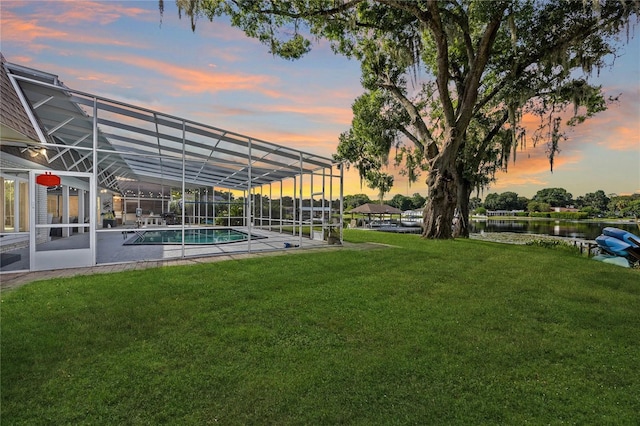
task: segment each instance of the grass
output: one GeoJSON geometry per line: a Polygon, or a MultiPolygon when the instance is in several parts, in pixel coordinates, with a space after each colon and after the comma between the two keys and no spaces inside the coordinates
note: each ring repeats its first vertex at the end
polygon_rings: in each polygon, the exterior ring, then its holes
{"type": "Polygon", "coordinates": [[[565,251],[467,240],[425,241],[416,236],[347,230],[346,239],[355,242],[373,241],[390,245],[371,250],[340,249],[319,253],[308,253],[43,281],[1,294],[1,382],[2,424],[264,424],[637,424],[640,420],[640,344],[640,283],[638,272],[590,260],[565,251]]]}

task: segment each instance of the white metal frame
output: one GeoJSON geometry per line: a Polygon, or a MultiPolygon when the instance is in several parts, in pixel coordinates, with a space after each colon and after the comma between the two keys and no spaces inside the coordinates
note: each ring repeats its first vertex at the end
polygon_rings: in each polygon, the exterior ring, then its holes
{"type": "MultiPolygon", "coordinates": [[[[30,226],[29,241],[30,271],[83,267],[95,266],[96,252],[97,194],[95,190],[95,178],[93,173],[88,173],[57,171],[55,175],[89,178],[89,248],[83,248],[62,250],[38,251],[36,238],[38,229],[51,229],[51,224],[37,224],[37,209],[36,174],[42,174],[42,170],[30,170],[29,187],[30,198],[29,203],[30,226]]],[[[84,224],[75,224],[57,225],[61,227],[70,228],[74,226],[78,227],[84,224]]]]}
{"type": "MultiPolygon", "coordinates": [[[[303,230],[303,197],[321,196],[323,205],[327,201],[325,179],[329,182],[329,202],[332,203],[334,180],[339,185],[340,215],[340,231],[342,223],[343,170],[340,164],[331,159],[200,123],[69,88],[61,83],[55,75],[12,64],[5,64],[10,79],[40,139],[39,145],[50,151],[49,162],[61,158],[64,153],[74,152],[74,161],[57,174],[91,176],[91,201],[94,205],[99,188],[106,188],[123,195],[141,187],[156,190],[180,186],[183,195],[188,189],[203,188],[221,188],[244,193],[247,204],[245,208],[246,223],[250,236],[254,225],[252,192],[279,181],[281,200],[283,183],[292,180],[294,207],[299,222],[293,224],[301,247],[303,230]],[[322,191],[313,190],[314,175],[322,175],[322,191]]],[[[92,255],[95,263],[95,237],[97,218],[91,217],[92,255]]],[[[184,228],[185,202],[181,213],[184,228]]],[[[95,204],[90,210],[95,217],[95,204]]]]}

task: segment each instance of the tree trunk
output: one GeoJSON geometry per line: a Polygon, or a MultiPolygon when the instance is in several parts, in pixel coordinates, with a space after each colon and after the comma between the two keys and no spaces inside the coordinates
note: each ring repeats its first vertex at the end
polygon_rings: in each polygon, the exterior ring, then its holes
{"type": "Polygon", "coordinates": [[[428,199],[424,210],[423,221],[423,237],[431,239],[449,239],[453,238],[452,227],[454,216],[454,212],[457,205],[457,185],[455,177],[455,169],[454,164],[439,164],[432,167],[427,178],[428,192],[428,199]]]}
{"type": "Polygon", "coordinates": [[[456,228],[457,232],[454,232],[453,238],[461,237],[464,238],[469,238],[469,201],[472,189],[470,182],[465,179],[460,177],[457,182],[458,186],[457,197],[457,211],[458,215],[457,219],[458,223],[456,228]]]}
{"type": "Polygon", "coordinates": [[[465,162],[461,161],[458,161],[456,167],[457,198],[456,217],[454,220],[456,224],[454,231],[453,237],[456,238],[460,237],[465,238],[469,238],[469,202],[471,193],[473,189],[472,182],[468,179],[466,179],[464,174],[465,168],[465,162]]]}

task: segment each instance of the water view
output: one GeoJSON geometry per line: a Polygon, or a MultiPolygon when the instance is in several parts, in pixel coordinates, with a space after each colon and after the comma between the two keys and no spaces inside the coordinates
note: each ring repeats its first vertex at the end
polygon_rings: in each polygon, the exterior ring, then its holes
{"type": "Polygon", "coordinates": [[[470,233],[491,232],[509,232],[548,235],[581,239],[593,240],[601,234],[604,227],[615,227],[636,234],[640,233],[637,225],[634,221],[621,222],[603,221],[599,222],[587,221],[543,220],[491,219],[470,219],[470,233]]]}

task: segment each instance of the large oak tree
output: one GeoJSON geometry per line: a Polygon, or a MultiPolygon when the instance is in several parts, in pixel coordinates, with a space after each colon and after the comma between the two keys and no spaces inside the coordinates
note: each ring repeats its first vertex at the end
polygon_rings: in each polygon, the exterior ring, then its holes
{"type": "Polygon", "coordinates": [[[462,220],[461,235],[468,235],[466,223],[470,195],[474,189],[487,184],[497,169],[504,169],[512,155],[527,141],[546,144],[551,167],[564,135],[563,124],[574,125],[607,108],[602,88],[589,83],[590,73],[605,66],[628,36],[632,18],[637,19],[640,3],[634,0],[593,0],[585,1],[551,0],[494,1],[478,0],[289,0],[285,1],[265,0],[178,0],[179,11],[190,17],[194,30],[199,17],[229,16],[232,24],[265,43],[273,54],[289,59],[299,59],[311,49],[311,37],[329,39],[335,52],[359,60],[362,65],[362,83],[366,91],[354,104],[354,120],[350,130],[341,135],[337,157],[355,165],[363,177],[374,176],[391,154],[411,179],[417,179],[421,170],[426,170],[429,194],[424,217],[424,236],[428,238],[452,238],[454,214],[459,213],[462,220]],[[519,121],[526,113],[540,116],[540,126],[527,136],[519,121]]]}

